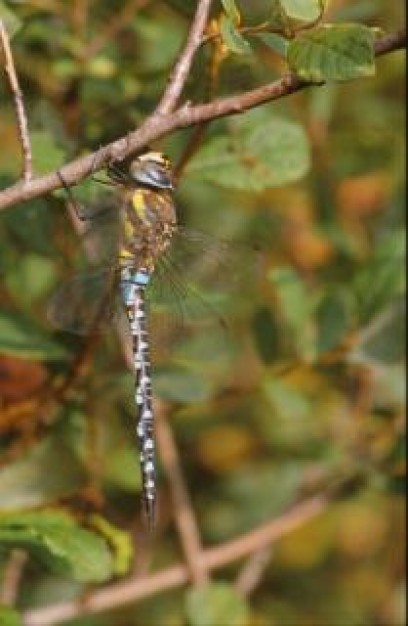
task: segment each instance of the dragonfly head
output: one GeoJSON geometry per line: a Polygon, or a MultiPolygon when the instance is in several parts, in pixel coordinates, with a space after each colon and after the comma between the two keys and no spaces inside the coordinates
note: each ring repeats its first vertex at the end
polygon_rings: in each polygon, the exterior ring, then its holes
{"type": "Polygon", "coordinates": [[[174,178],[172,166],[170,160],[163,154],[159,152],[150,151],[138,156],[129,164],[129,176],[134,183],[138,185],[145,185],[151,188],[159,190],[174,190],[174,178]]]}

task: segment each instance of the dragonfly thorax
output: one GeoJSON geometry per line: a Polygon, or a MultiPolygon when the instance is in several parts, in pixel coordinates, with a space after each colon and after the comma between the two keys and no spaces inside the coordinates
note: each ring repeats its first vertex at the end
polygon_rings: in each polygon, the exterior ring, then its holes
{"type": "Polygon", "coordinates": [[[122,242],[120,249],[120,258],[128,264],[129,262],[140,267],[143,266],[153,272],[156,261],[168,248],[172,236],[177,229],[175,208],[171,194],[167,191],[154,191],[147,189],[138,189],[125,192],[125,207],[122,242]]]}

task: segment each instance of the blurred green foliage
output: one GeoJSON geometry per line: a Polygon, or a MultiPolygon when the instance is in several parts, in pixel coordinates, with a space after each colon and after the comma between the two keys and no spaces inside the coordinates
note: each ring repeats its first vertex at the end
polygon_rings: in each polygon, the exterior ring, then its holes
{"type": "Polygon", "coordinates": [[[209,626],[212,624],[220,624],[227,623],[233,626],[244,626],[249,622],[248,610],[245,602],[240,595],[236,592],[228,585],[224,583],[216,583],[202,589],[195,589],[188,593],[186,600],[188,622],[193,626],[209,626]]]}
{"type": "MultiPolygon", "coordinates": [[[[321,6],[314,0],[215,1],[212,13],[223,43],[215,96],[236,94],[280,77],[285,61],[304,78],[331,81],[237,117],[214,121],[184,172],[176,195],[181,222],[232,243],[238,266],[222,265],[217,286],[229,291],[232,275],[242,273],[252,289],[233,289],[225,312],[228,332],[216,324],[185,330],[164,325],[153,338],[157,360],[155,390],[167,403],[204,543],[224,541],[282,513],[298,500],[345,481],[344,495],[328,511],[278,542],[271,561],[249,603],[226,582],[218,582],[203,590],[172,591],[104,616],[75,620],[76,625],[309,626],[403,626],[403,589],[404,366],[404,209],[402,52],[387,56],[373,66],[372,48],[377,29],[396,30],[402,21],[403,3],[350,1],[327,3],[329,28],[319,25],[292,38],[297,29],[317,19],[321,6]],[[250,269],[246,245],[253,243],[262,250],[250,269]],[[275,33],[241,31],[269,20],[275,33]]],[[[30,556],[17,602],[20,609],[79,597],[86,583],[106,581],[129,570],[132,537],[142,564],[152,556],[157,569],[180,559],[165,479],[160,469],[160,516],[153,543],[147,547],[139,526],[139,477],[134,438],[133,383],[113,334],[101,339],[86,360],[86,375],[77,378],[61,404],[57,393],[89,346],[87,340],[55,331],[46,321],[46,306],[53,289],[86,264],[82,243],[73,232],[62,192],[8,209],[0,214],[0,451],[0,579],[11,548],[24,548],[30,556]]],[[[8,29],[29,119],[36,173],[43,173],[132,130],[153,110],[185,35],[196,3],[176,0],[147,3],[113,33],[114,19],[127,2],[65,2],[61,0],[1,1],[0,14],[8,29]]],[[[0,179],[2,189],[20,177],[21,161],[13,105],[4,79],[0,84],[0,179]]],[[[198,52],[184,98],[201,102],[207,94],[212,43],[198,52]]],[[[165,150],[177,164],[193,131],[186,128],[152,147],[165,150]]],[[[107,201],[104,186],[90,180],[73,191],[84,205],[107,201]]],[[[17,613],[0,606],[0,624],[19,624],[17,613]]],[[[213,577],[232,582],[239,567],[234,564],[213,577]]],[[[217,310],[210,291],[203,296],[217,310]]]]}

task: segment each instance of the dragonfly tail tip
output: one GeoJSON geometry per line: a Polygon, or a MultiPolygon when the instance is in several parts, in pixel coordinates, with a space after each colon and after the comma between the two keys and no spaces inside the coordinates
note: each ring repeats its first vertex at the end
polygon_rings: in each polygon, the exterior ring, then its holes
{"type": "Polygon", "coordinates": [[[144,506],[144,510],[147,527],[149,532],[153,532],[155,528],[156,524],[156,505],[155,500],[145,499],[144,506]]]}

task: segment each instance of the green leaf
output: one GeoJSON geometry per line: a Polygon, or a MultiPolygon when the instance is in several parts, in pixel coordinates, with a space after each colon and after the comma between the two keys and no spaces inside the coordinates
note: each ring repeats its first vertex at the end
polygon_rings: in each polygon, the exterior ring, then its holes
{"type": "Polygon", "coordinates": [[[283,58],[286,58],[289,45],[289,41],[283,36],[276,33],[260,33],[256,36],[263,41],[262,42],[273,50],[277,54],[283,58]]]}
{"type": "Polygon", "coordinates": [[[290,19],[285,10],[281,1],[279,0],[271,0],[270,15],[270,22],[272,27],[275,32],[279,32],[283,35],[291,36],[291,24],[290,19]]]}
{"type": "Polygon", "coordinates": [[[45,295],[55,284],[57,275],[55,263],[49,259],[33,253],[24,255],[21,259],[19,263],[8,269],[5,280],[8,289],[13,295],[16,301],[28,304],[45,295]],[[24,289],[20,288],[24,284],[24,289]]]}
{"type": "Polygon", "coordinates": [[[112,450],[106,461],[104,472],[104,478],[108,486],[124,490],[132,493],[136,493],[140,491],[141,485],[140,473],[138,463],[137,456],[133,442],[126,446],[116,447],[112,450]]]}
{"type": "Polygon", "coordinates": [[[291,42],[289,47],[287,57],[289,66],[301,79],[312,82],[319,82],[331,80],[336,81],[341,81],[374,75],[375,70],[374,59],[374,34],[371,28],[357,24],[343,24],[339,25],[325,25],[312,31],[306,32],[291,42]]]}
{"type": "Polygon", "coordinates": [[[336,347],[341,341],[349,327],[350,321],[350,308],[346,291],[334,290],[325,294],[319,303],[316,313],[317,331],[317,349],[318,353],[324,353],[336,347]]]}
{"type": "Polygon", "coordinates": [[[195,0],[167,0],[167,3],[180,13],[182,15],[187,17],[191,17],[195,14],[196,4],[195,0]]]}
{"type": "Polygon", "coordinates": [[[291,326],[295,329],[303,326],[304,322],[310,311],[310,305],[307,292],[304,284],[297,272],[289,267],[282,267],[273,270],[269,273],[268,277],[274,285],[285,317],[291,326]]]}
{"type": "Polygon", "coordinates": [[[18,16],[12,11],[8,8],[2,0],[0,0],[0,18],[3,22],[7,31],[9,37],[11,40],[14,36],[22,26],[22,22],[18,16]]]}
{"type": "Polygon", "coordinates": [[[391,235],[377,246],[371,259],[355,274],[352,285],[352,289],[357,301],[358,313],[361,323],[365,324],[391,302],[394,298],[405,293],[405,277],[404,272],[405,250],[405,234],[401,231],[397,231],[391,235]]]}
{"type": "Polygon", "coordinates": [[[297,353],[306,356],[311,356],[312,346],[312,337],[308,332],[308,328],[312,306],[311,300],[305,285],[301,278],[294,270],[289,267],[283,267],[272,270],[268,275],[269,280],[273,283],[276,290],[278,302],[283,319],[289,327],[289,333],[292,338],[292,343],[297,353]]]}
{"type": "Polygon", "coordinates": [[[189,590],[186,595],[186,612],[189,624],[192,626],[219,626],[223,625],[234,626],[247,626],[249,617],[249,611],[248,606],[243,597],[236,592],[232,586],[226,583],[218,582],[201,588],[189,590]]]}
{"type": "Polygon", "coordinates": [[[0,516],[0,545],[10,549],[18,547],[28,551],[47,568],[58,575],[69,577],[81,582],[104,582],[112,576],[112,558],[105,541],[94,533],[83,529],[66,513],[55,511],[44,511],[42,512],[18,513],[0,516]]]}
{"type": "Polygon", "coordinates": [[[254,336],[258,352],[265,363],[271,363],[277,360],[279,356],[279,330],[277,322],[270,309],[266,307],[262,307],[256,311],[252,324],[253,328],[254,336]]]}
{"type": "Polygon", "coordinates": [[[239,24],[241,17],[240,18],[240,13],[236,5],[235,0],[221,0],[224,10],[227,15],[231,20],[234,24],[239,24]]]}
{"type": "Polygon", "coordinates": [[[209,381],[200,374],[191,372],[187,368],[179,367],[171,367],[167,368],[161,368],[156,370],[154,376],[154,383],[157,396],[168,401],[191,403],[201,402],[207,400],[212,394],[213,387],[209,381]]]}
{"type": "Polygon", "coordinates": [[[23,358],[37,360],[41,361],[46,360],[60,360],[66,357],[66,350],[59,344],[49,337],[47,333],[19,313],[2,311],[0,314],[0,351],[9,354],[23,358]]]}
{"type": "Polygon", "coordinates": [[[329,125],[333,117],[335,108],[336,96],[338,92],[338,86],[334,83],[326,85],[324,89],[311,90],[308,94],[309,98],[309,106],[310,115],[321,124],[329,125]]]}
{"type": "Polygon", "coordinates": [[[57,144],[53,136],[47,130],[43,130],[39,131],[35,131],[31,133],[31,139],[33,155],[33,165],[36,172],[40,173],[44,173],[57,168],[63,164],[65,156],[65,150],[57,144]]]}
{"type": "Polygon", "coordinates": [[[303,423],[306,424],[310,414],[312,406],[309,398],[303,393],[292,386],[278,379],[266,379],[263,385],[263,390],[266,398],[274,409],[275,417],[275,423],[271,422],[271,427],[276,429],[276,417],[282,417],[289,420],[288,428],[296,429],[300,435],[302,429],[298,427],[303,423]]]}
{"type": "Polygon", "coordinates": [[[321,7],[323,0],[279,0],[286,13],[290,18],[308,22],[315,20],[318,18],[321,12],[321,7]]]}
{"type": "Polygon", "coordinates": [[[1,626],[23,626],[22,618],[12,607],[6,606],[0,606],[0,622],[1,626]]]}
{"type": "Polygon", "coordinates": [[[399,411],[405,411],[407,397],[406,382],[406,374],[404,362],[400,362],[395,364],[387,364],[387,367],[382,367],[376,368],[375,385],[375,399],[376,405],[392,407],[399,411]]]}
{"type": "Polygon", "coordinates": [[[2,218],[13,236],[14,236],[29,249],[45,255],[52,255],[56,253],[52,231],[55,220],[52,210],[43,199],[37,199],[23,204],[17,205],[10,211],[3,212],[2,218]]]}
{"type": "Polygon", "coordinates": [[[336,8],[336,20],[340,22],[360,22],[367,23],[373,21],[375,22],[381,9],[381,0],[359,0],[359,2],[354,2],[349,4],[339,5],[336,8]]]}
{"type": "Polygon", "coordinates": [[[19,508],[26,508],[44,505],[73,493],[83,486],[85,479],[85,472],[73,453],[58,436],[52,435],[32,448],[20,459],[0,469],[0,511],[9,511],[19,508]]]}
{"type": "MultiPolygon", "coordinates": [[[[234,351],[231,339],[228,335],[228,331],[224,328],[220,328],[210,323],[207,325],[203,323],[200,327],[196,326],[196,331],[178,340],[172,351],[172,362],[177,366],[184,368],[201,376],[218,376],[228,371],[236,355],[234,351]],[[213,359],[216,353],[218,359],[213,359]]],[[[238,303],[236,301],[236,311],[238,307],[238,303]]]]}
{"type": "Polygon", "coordinates": [[[271,377],[265,379],[262,383],[262,392],[267,408],[258,412],[257,421],[263,440],[271,446],[274,451],[281,449],[297,454],[300,450],[304,455],[307,449],[316,452],[316,448],[325,432],[324,420],[321,416],[327,413],[326,407],[322,408],[322,398],[317,394],[299,388],[295,383],[271,377]]]}
{"type": "MultiPolygon", "coordinates": [[[[159,21],[153,16],[150,17],[141,13],[137,13],[137,19],[134,19],[131,26],[136,32],[139,43],[139,56],[138,60],[139,66],[139,71],[150,72],[168,71],[169,64],[176,56],[182,44],[185,33],[183,26],[183,21],[176,20],[169,14],[167,18],[163,15],[159,21]]],[[[150,86],[155,89],[161,85],[159,80],[157,83],[150,86]]],[[[92,94],[92,103],[96,97],[92,94]]],[[[144,91],[148,84],[144,83],[144,91]]],[[[186,5],[186,1],[182,0],[183,4],[186,5]]],[[[131,76],[135,76],[134,71],[131,76]]]]}
{"type": "MultiPolygon", "coordinates": [[[[241,515],[242,521],[246,516],[247,527],[251,527],[261,519],[267,519],[282,512],[296,497],[304,472],[304,464],[297,462],[289,462],[279,465],[268,463],[255,463],[241,468],[228,477],[222,487],[223,494],[227,501],[232,501],[235,507],[244,505],[247,509],[245,516],[241,515]]],[[[274,416],[269,415],[269,420],[273,421],[274,416]]],[[[237,532],[244,531],[241,527],[237,532]]]]}
{"type": "Polygon", "coordinates": [[[190,162],[186,172],[198,176],[202,179],[229,188],[233,188],[250,192],[258,192],[270,187],[279,186],[297,180],[306,174],[310,164],[310,151],[307,137],[301,125],[285,119],[271,117],[267,109],[263,112],[252,112],[243,119],[232,121],[230,134],[215,137],[208,141],[190,162]]]}
{"type": "Polygon", "coordinates": [[[230,51],[237,54],[249,54],[252,50],[249,43],[237,30],[233,21],[228,15],[222,15],[219,24],[221,37],[225,45],[228,49],[230,51]]]}
{"type": "MultiPolygon", "coordinates": [[[[375,333],[371,334],[368,339],[358,346],[357,353],[360,358],[377,361],[383,364],[391,364],[401,361],[404,357],[405,352],[406,330],[406,316],[405,303],[401,301],[391,308],[388,315],[384,315],[385,320],[382,324],[380,318],[378,319],[379,323],[375,333]]],[[[372,323],[375,325],[377,320],[374,319],[372,323]]]]}
{"type": "Polygon", "coordinates": [[[113,551],[113,572],[117,575],[123,575],[128,572],[133,558],[133,545],[130,535],[113,525],[104,518],[98,515],[93,515],[90,520],[90,522],[95,529],[105,538],[113,551]]]}
{"type": "Polygon", "coordinates": [[[100,55],[89,60],[86,66],[86,73],[90,76],[96,77],[103,80],[108,80],[113,78],[117,72],[117,68],[113,60],[106,56],[100,55]]]}
{"type": "MultiPolygon", "coordinates": [[[[292,461],[285,463],[280,456],[279,463],[252,460],[234,471],[229,471],[217,490],[218,498],[209,497],[202,508],[203,523],[205,531],[212,540],[217,542],[242,533],[282,513],[297,499],[308,464],[297,461],[292,461]]],[[[265,403],[262,410],[263,418],[269,420],[271,427],[275,417],[269,407],[265,410],[265,403]]],[[[274,458],[276,458],[276,443],[271,443],[274,458]]],[[[292,459],[294,450],[293,446],[290,450],[292,459]]],[[[304,443],[304,439],[300,442],[298,450],[304,443]]],[[[227,450],[228,445],[226,441],[225,445],[227,450]]]]}

